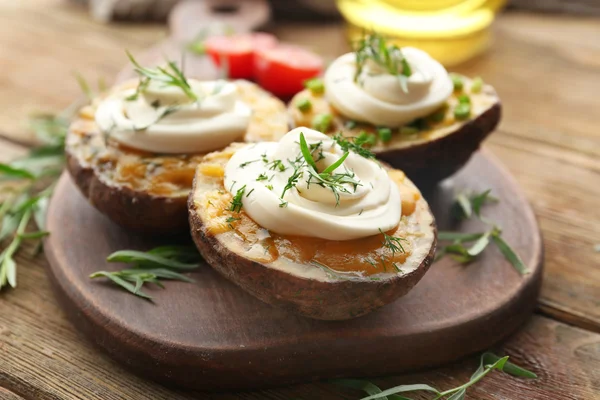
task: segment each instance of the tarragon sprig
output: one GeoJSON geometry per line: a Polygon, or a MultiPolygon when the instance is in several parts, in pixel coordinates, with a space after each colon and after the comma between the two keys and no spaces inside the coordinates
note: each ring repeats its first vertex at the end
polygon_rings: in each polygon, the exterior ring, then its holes
{"type": "Polygon", "coordinates": [[[357,379],[341,379],[333,380],[332,383],[348,388],[363,391],[369,395],[360,399],[363,400],[373,400],[377,399],[400,400],[413,400],[404,396],[405,393],[420,392],[428,392],[436,396],[432,400],[446,399],[447,400],[464,400],[465,398],[467,389],[477,383],[493,370],[497,370],[516,377],[529,378],[527,379],[537,378],[537,375],[508,361],[508,356],[500,357],[492,353],[486,352],[480,357],[480,365],[470,378],[468,382],[454,388],[443,391],[426,384],[409,384],[401,385],[385,390],[380,389],[378,386],[369,381],[357,379]]]}
{"type": "Polygon", "coordinates": [[[463,263],[470,263],[485,250],[490,243],[494,243],[503,255],[520,274],[527,274],[529,272],[527,267],[519,256],[514,250],[502,237],[502,230],[495,222],[491,221],[481,214],[481,207],[490,202],[499,200],[490,195],[491,189],[480,193],[459,193],[456,197],[455,201],[452,206],[452,214],[458,219],[467,219],[475,216],[489,227],[486,231],[477,233],[446,232],[442,231],[438,232],[438,239],[441,241],[450,241],[453,243],[440,247],[436,255],[436,261],[448,254],[457,261],[463,263]]]}
{"type": "Polygon", "coordinates": [[[412,74],[412,70],[406,58],[399,47],[395,45],[388,45],[384,37],[375,33],[371,33],[366,35],[356,43],[355,47],[356,69],[354,80],[358,82],[360,76],[367,62],[370,61],[382,68],[388,73],[397,77],[403,91],[408,93],[408,79],[412,74]]]}
{"type": "Polygon", "coordinates": [[[197,101],[199,99],[192,89],[187,79],[182,71],[174,61],[167,60],[167,66],[163,67],[149,68],[141,66],[129,51],[126,51],[127,56],[133,65],[135,72],[140,76],[140,81],[136,93],[129,98],[129,100],[134,100],[139,94],[144,89],[148,86],[151,81],[155,81],[160,82],[166,86],[172,86],[181,89],[184,94],[193,101],[197,101]]]}
{"type": "Polygon", "coordinates": [[[189,272],[199,267],[202,259],[197,250],[191,246],[178,246],[171,245],[157,247],[145,252],[133,250],[123,250],[115,252],[107,257],[107,262],[119,262],[132,264],[132,268],[125,269],[118,271],[98,271],[90,275],[90,278],[106,278],[124,289],[137,296],[150,300],[153,298],[141,290],[144,284],[151,283],[163,288],[161,279],[176,280],[187,282],[193,282],[193,280],[177,271],[189,272]]]}

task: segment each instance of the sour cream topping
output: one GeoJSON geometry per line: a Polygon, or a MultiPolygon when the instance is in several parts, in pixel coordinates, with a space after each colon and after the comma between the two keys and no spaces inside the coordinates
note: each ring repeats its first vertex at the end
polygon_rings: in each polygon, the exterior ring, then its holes
{"type": "Polygon", "coordinates": [[[260,226],[279,234],[314,237],[330,240],[350,240],[378,234],[381,230],[386,231],[398,226],[401,216],[401,201],[398,187],[378,163],[350,151],[347,157],[329,176],[324,180],[340,179],[339,185],[324,183],[313,175],[321,173],[345,155],[344,151],[333,139],[322,133],[306,128],[296,128],[288,133],[278,142],[266,142],[248,145],[235,153],[225,168],[225,188],[234,196],[240,196],[244,211],[260,226]],[[317,167],[317,171],[310,167],[302,153],[300,143],[300,133],[303,133],[317,167]]]}
{"type": "Polygon", "coordinates": [[[406,91],[402,87],[399,77],[390,73],[371,61],[367,62],[357,80],[354,79],[357,70],[355,53],[348,53],[336,59],[328,68],[324,78],[327,98],[334,108],[347,118],[380,126],[399,127],[416,119],[430,114],[440,107],[453,93],[453,84],[445,68],[425,52],[416,48],[405,47],[401,50],[413,73],[406,80],[406,91]]]}
{"type": "Polygon", "coordinates": [[[121,143],[140,150],[161,153],[202,153],[222,148],[234,141],[241,139],[246,131],[251,117],[251,109],[239,99],[237,86],[233,83],[220,80],[216,81],[200,81],[188,79],[191,90],[197,99],[192,99],[178,87],[166,86],[158,81],[152,81],[137,97],[135,88],[118,89],[102,101],[97,108],[95,119],[99,128],[121,143]]]}

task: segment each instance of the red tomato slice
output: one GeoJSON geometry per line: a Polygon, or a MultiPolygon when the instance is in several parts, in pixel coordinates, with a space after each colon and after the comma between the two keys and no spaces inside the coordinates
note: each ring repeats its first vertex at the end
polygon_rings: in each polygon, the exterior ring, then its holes
{"type": "Polygon", "coordinates": [[[289,45],[281,45],[276,47],[257,50],[255,58],[255,78],[262,87],[276,95],[284,97],[291,96],[303,89],[303,82],[308,79],[316,77],[322,72],[323,66],[323,61],[319,56],[312,52],[300,47],[289,45]]]}
{"type": "Polygon", "coordinates": [[[264,33],[247,34],[224,36],[216,36],[207,38],[204,43],[206,51],[210,56],[214,63],[219,67],[227,68],[227,76],[231,79],[249,79],[253,78],[254,74],[253,66],[254,62],[254,52],[257,50],[275,47],[277,44],[277,39],[272,35],[264,33]]]}

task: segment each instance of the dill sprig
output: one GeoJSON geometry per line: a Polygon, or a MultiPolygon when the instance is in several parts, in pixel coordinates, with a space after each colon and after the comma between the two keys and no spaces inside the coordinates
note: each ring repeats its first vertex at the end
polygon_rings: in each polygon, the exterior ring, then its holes
{"type": "Polygon", "coordinates": [[[387,234],[380,228],[379,231],[383,236],[383,240],[382,244],[392,252],[392,258],[397,253],[405,253],[405,250],[401,242],[406,240],[406,239],[389,235],[387,234]]]}
{"type": "Polygon", "coordinates": [[[401,87],[404,92],[408,92],[407,80],[412,74],[412,70],[401,49],[395,45],[388,45],[384,37],[375,33],[371,33],[366,35],[355,44],[356,70],[354,80],[357,82],[367,62],[373,62],[390,74],[398,77],[401,87]]]}
{"type": "Polygon", "coordinates": [[[231,202],[229,209],[229,211],[238,212],[238,214],[241,210],[243,205],[242,200],[244,194],[246,189],[246,184],[239,189],[237,191],[231,202]]]}
{"type": "Polygon", "coordinates": [[[193,91],[187,79],[182,71],[175,62],[167,60],[167,67],[157,67],[153,69],[141,66],[129,51],[126,51],[127,56],[133,65],[135,71],[140,77],[140,82],[135,94],[131,96],[127,99],[133,100],[136,99],[140,92],[148,86],[152,80],[163,83],[166,86],[178,87],[189,98],[194,101],[198,100],[197,96],[193,91]]]}
{"type": "Polygon", "coordinates": [[[365,158],[370,159],[375,159],[375,154],[365,147],[371,145],[371,141],[368,134],[360,135],[356,137],[346,137],[339,133],[333,136],[334,141],[341,147],[344,152],[352,151],[365,158]]]}

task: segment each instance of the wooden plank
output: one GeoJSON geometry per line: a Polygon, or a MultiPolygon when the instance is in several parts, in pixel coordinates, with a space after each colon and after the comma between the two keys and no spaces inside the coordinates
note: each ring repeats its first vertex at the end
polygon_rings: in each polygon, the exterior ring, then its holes
{"type": "Polygon", "coordinates": [[[8,390],[1,387],[0,388],[0,400],[24,400],[23,398],[8,390]]]}

